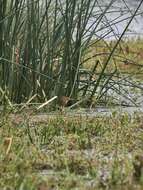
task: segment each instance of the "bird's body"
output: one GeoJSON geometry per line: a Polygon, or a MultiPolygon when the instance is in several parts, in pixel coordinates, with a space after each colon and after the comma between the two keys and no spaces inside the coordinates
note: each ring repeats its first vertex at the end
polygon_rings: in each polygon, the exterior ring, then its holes
{"type": "Polygon", "coordinates": [[[67,103],[72,99],[70,97],[64,96],[60,96],[58,100],[58,104],[63,107],[65,107],[69,104],[67,103]]]}
{"type": "Polygon", "coordinates": [[[75,102],[76,104],[76,100],[69,98],[71,97],[65,96],[60,96],[58,99],[58,103],[60,107],[61,112],[64,112],[64,107],[68,107],[74,104],[75,102]]]}

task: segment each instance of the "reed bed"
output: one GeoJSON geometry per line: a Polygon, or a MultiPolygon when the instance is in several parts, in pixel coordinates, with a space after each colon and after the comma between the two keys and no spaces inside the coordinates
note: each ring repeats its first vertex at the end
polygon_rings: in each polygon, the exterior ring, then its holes
{"type": "MultiPolygon", "coordinates": [[[[106,16],[114,4],[115,0],[111,0],[105,7],[102,7],[97,0],[43,0],[18,0],[2,0],[0,3],[0,85],[1,103],[7,103],[9,104],[26,102],[34,96],[34,102],[45,102],[55,96],[60,96],[64,95],[72,98],[83,97],[87,97],[91,100],[98,92],[99,98],[103,91],[118,71],[114,54],[130,24],[136,15],[143,1],[140,1],[138,6],[128,19],[127,24],[122,33],[118,38],[112,28],[118,22],[124,21],[121,16],[119,21],[112,21],[111,23],[107,20],[106,16]],[[92,61],[94,62],[92,69],[84,69],[83,65],[85,64],[88,51],[93,44],[98,47],[102,42],[109,51],[108,55],[100,54],[104,58],[102,62],[93,55],[92,61]],[[116,39],[116,43],[112,47],[103,39],[112,33],[116,39]],[[104,77],[108,67],[112,61],[112,72],[108,72],[108,77],[104,77]],[[100,69],[100,74],[93,80],[95,73],[100,69]],[[82,84],[83,73],[88,76],[82,84]],[[97,90],[99,86],[102,86],[101,91],[97,90]],[[93,86],[92,90],[88,90],[91,85],[93,86]]],[[[128,7],[126,11],[130,11],[128,7]]]]}

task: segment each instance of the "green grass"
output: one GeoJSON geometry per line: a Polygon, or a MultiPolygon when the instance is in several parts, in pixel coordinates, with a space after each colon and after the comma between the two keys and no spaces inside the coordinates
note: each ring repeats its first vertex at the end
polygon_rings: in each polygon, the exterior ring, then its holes
{"type": "Polygon", "coordinates": [[[65,190],[70,189],[101,189],[105,188],[114,189],[142,189],[143,177],[141,171],[143,167],[142,160],[138,159],[137,155],[142,156],[143,152],[142,116],[135,115],[132,119],[125,114],[121,116],[114,114],[110,117],[104,118],[91,118],[93,119],[78,117],[75,119],[61,116],[57,117],[49,117],[46,122],[40,124],[32,123],[26,117],[17,124],[11,121],[10,116],[1,116],[0,131],[0,171],[1,169],[0,180],[1,188],[12,189],[30,189],[28,190],[37,189],[44,190],[44,186],[47,189],[61,189],[65,190]],[[8,144],[7,137],[12,137],[12,143],[8,152],[6,153],[8,144]]]}
{"type": "MultiPolygon", "coordinates": [[[[41,190],[57,189],[64,190],[74,189],[78,190],[113,189],[143,189],[143,148],[142,117],[136,114],[132,118],[125,114],[121,116],[114,113],[111,117],[89,118],[77,117],[73,116],[70,118],[62,115],[52,116],[44,120],[33,120],[32,112],[36,114],[37,110],[30,107],[29,103],[45,102],[54,96],[66,95],[76,99],[82,100],[88,97],[87,103],[82,102],[80,106],[84,106],[93,102],[97,107],[97,100],[103,102],[102,96],[106,98],[106,92],[115,85],[115,92],[117,84],[120,87],[124,86],[124,81],[122,78],[122,74],[133,76],[142,80],[142,39],[122,41],[122,38],[127,30],[129,24],[133,19],[142,2],[138,5],[120,37],[117,41],[107,42],[101,37],[98,39],[93,39],[97,30],[100,30],[99,24],[102,23],[107,12],[112,8],[114,1],[112,1],[97,14],[93,14],[94,7],[99,5],[96,2],[83,0],[81,1],[71,0],[65,1],[62,7],[60,1],[56,1],[46,0],[44,7],[40,5],[40,1],[18,1],[10,0],[1,2],[0,11],[0,103],[4,112],[0,116],[0,189],[41,190]],[[94,26],[92,28],[88,27],[90,19],[95,20],[94,26]],[[25,103],[19,109],[14,107],[13,104],[25,103]],[[11,111],[19,113],[14,115],[7,114],[7,107],[11,111]],[[25,113],[28,106],[32,110],[25,113]]],[[[124,96],[128,93],[122,87],[118,93],[124,96]]],[[[102,29],[103,33],[107,27],[106,22],[102,29]]],[[[53,110],[57,106],[53,105],[48,110],[53,110]]],[[[44,107],[44,111],[48,109],[44,107]]]]}

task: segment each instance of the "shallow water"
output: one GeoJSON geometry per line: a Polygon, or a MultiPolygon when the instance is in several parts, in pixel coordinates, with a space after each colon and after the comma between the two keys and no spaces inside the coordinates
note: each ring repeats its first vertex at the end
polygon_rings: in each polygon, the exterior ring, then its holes
{"type": "MultiPolygon", "coordinates": [[[[107,33],[107,31],[112,29],[114,31],[111,33],[105,38],[109,39],[114,39],[115,34],[117,35],[115,36],[120,36],[127,24],[127,23],[130,19],[130,18],[134,13],[140,2],[140,0],[127,0],[123,2],[123,0],[115,0],[111,7],[107,12],[105,17],[103,18],[102,23],[104,26],[108,21],[108,26],[106,30],[107,33]],[[126,2],[126,6],[125,4],[126,2]],[[110,25],[112,26],[109,26],[110,25]]],[[[127,32],[126,32],[125,36],[129,37],[142,36],[143,34],[143,11],[143,3],[137,13],[138,14],[132,22],[129,27],[127,32]]],[[[104,10],[106,5],[107,7],[111,1],[107,1],[103,0],[98,2],[101,8],[100,11],[99,8],[95,8],[95,12],[99,11],[100,12],[101,12],[101,9],[104,10]]],[[[100,36],[105,34],[105,28],[103,33],[103,31],[95,33],[100,36]]],[[[99,29],[101,27],[100,25],[99,29]]]]}

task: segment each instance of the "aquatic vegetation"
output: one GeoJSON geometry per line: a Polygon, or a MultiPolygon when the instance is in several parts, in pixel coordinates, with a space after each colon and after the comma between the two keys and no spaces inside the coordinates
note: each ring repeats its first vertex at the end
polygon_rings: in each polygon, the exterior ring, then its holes
{"type": "MultiPolygon", "coordinates": [[[[81,99],[86,96],[91,101],[94,97],[98,102],[104,96],[106,96],[106,91],[112,89],[111,82],[114,82],[114,76],[121,80],[122,76],[120,70],[124,72],[124,67],[132,69],[134,66],[137,68],[143,65],[137,61],[142,58],[141,50],[136,54],[136,50],[130,46],[130,41],[127,45],[123,43],[123,38],[129,26],[134,19],[140,8],[142,1],[135,8],[135,10],[130,10],[127,6],[125,11],[131,14],[126,18],[128,22],[125,26],[120,36],[116,36],[112,27],[116,26],[116,18],[110,23],[105,17],[112,9],[119,14],[121,10],[114,6],[115,1],[109,1],[104,7],[100,7],[99,1],[71,0],[65,1],[49,0],[41,1],[39,0],[30,2],[23,0],[18,1],[12,0],[1,2],[0,11],[0,104],[11,106],[15,103],[17,104],[29,102],[31,99],[32,103],[46,102],[53,97],[58,96],[66,96],[75,99],[81,99]],[[108,43],[106,39],[112,32],[116,40],[112,43],[108,43]],[[134,56],[129,57],[134,51],[137,56],[134,64],[134,56]],[[97,36],[98,32],[102,35],[97,36]]],[[[123,19],[121,13],[117,21],[122,23],[123,19]]]]}
{"type": "Polygon", "coordinates": [[[138,158],[142,158],[143,153],[142,116],[134,115],[132,119],[126,114],[119,116],[117,114],[113,114],[112,116],[104,118],[86,118],[78,117],[74,119],[62,116],[58,117],[49,117],[49,119],[42,124],[32,123],[26,118],[17,125],[12,124],[11,119],[8,114],[6,119],[1,117],[0,138],[0,148],[1,152],[0,161],[1,175],[0,180],[1,188],[12,187],[10,188],[18,189],[22,188],[35,189],[45,187],[49,188],[70,189],[74,188],[83,189],[101,189],[105,187],[115,188],[116,187],[130,187],[131,185],[135,187],[142,187],[142,165],[138,158]],[[9,144],[7,138],[13,138],[8,153],[6,148],[9,144]]]}
{"type": "Polygon", "coordinates": [[[142,43],[143,39],[129,40],[122,40],[129,26],[136,16],[141,14],[139,11],[143,1],[140,1],[134,10],[130,10],[126,4],[126,11],[131,14],[126,18],[127,22],[120,35],[116,36],[112,27],[116,26],[117,22],[122,22],[122,10],[114,6],[114,0],[109,1],[105,6],[101,7],[98,1],[86,0],[47,0],[43,1],[39,0],[34,1],[22,0],[17,1],[13,0],[2,0],[0,3],[0,189],[40,190],[57,189],[65,190],[72,189],[84,190],[107,189],[143,189],[143,122],[142,115],[136,114],[131,115],[113,112],[107,115],[98,115],[80,114],[80,109],[95,108],[99,105],[106,105],[110,107],[114,105],[127,106],[133,105],[138,106],[142,101],[142,85],[140,81],[142,80],[142,43]],[[111,12],[113,7],[115,13],[121,13],[117,20],[108,21],[105,15],[111,12]],[[112,33],[116,40],[109,41],[105,39],[112,33]],[[58,111],[54,112],[59,107],[69,112],[67,113],[58,111]],[[77,107],[77,113],[70,109],[77,107]]]}

